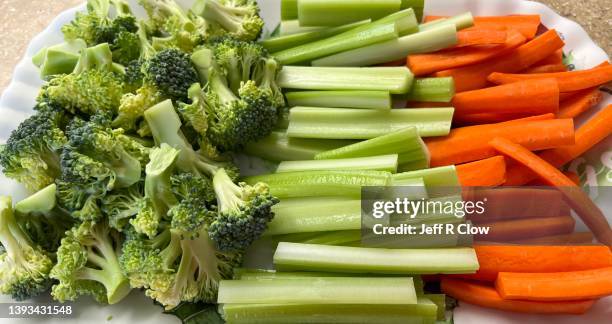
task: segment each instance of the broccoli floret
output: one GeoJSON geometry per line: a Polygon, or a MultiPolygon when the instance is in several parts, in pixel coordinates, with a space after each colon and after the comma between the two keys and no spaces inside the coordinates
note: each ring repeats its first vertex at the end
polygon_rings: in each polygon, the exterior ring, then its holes
{"type": "Polygon", "coordinates": [[[119,233],[111,229],[106,222],[95,223],[87,221],[74,227],[66,233],[57,252],[57,262],[51,271],[50,276],[59,282],[52,287],[52,297],[61,302],[74,300],[80,295],[87,294],[91,295],[100,303],[114,304],[126,297],[131,290],[127,277],[122,273],[119,261],[119,254],[122,242],[119,233]]]}
{"type": "Polygon", "coordinates": [[[285,99],[281,89],[277,82],[277,76],[280,69],[276,60],[270,58],[266,58],[264,66],[263,73],[261,73],[261,78],[258,82],[259,87],[269,92],[270,97],[273,104],[280,113],[285,106],[285,99]]]}
{"type": "Polygon", "coordinates": [[[208,128],[207,111],[208,109],[206,101],[206,97],[199,83],[195,83],[188,89],[188,96],[191,102],[190,104],[183,103],[179,103],[178,110],[182,118],[188,126],[192,127],[200,136],[205,137],[208,128]]]}
{"type": "Polygon", "coordinates": [[[60,175],[60,153],[67,140],[62,129],[65,117],[62,112],[56,112],[49,109],[38,113],[30,117],[20,124],[18,128],[12,132],[5,145],[0,145],[0,163],[6,176],[24,184],[29,191],[34,192],[54,182],[60,175]]]}
{"type": "Polygon", "coordinates": [[[255,0],[197,0],[192,7],[193,12],[203,17],[206,21],[210,23],[215,30],[215,34],[220,35],[228,35],[234,38],[247,41],[253,41],[258,39],[261,34],[264,24],[263,20],[259,17],[259,9],[255,0]]]}
{"type": "Polygon", "coordinates": [[[10,197],[0,197],[0,241],[4,250],[0,255],[0,293],[10,295],[17,300],[24,300],[35,296],[47,290],[50,286],[51,282],[49,278],[49,273],[53,264],[51,259],[38,246],[34,245],[28,236],[20,227],[15,218],[12,207],[12,201],[10,197]]]}
{"type": "Polygon", "coordinates": [[[109,0],[87,0],[87,12],[77,12],[76,17],[70,24],[65,25],[62,27],[62,31],[66,40],[82,39],[89,45],[96,45],[104,29],[110,26],[112,23],[108,16],[110,8],[110,4],[109,0]]]}
{"type": "Polygon", "coordinates": [[[138,183],[130,187],[113,191],[102,198],[101,205],[101,212],[108,218],[109,226],[117,230],[122,231],[129,225],[129,221],[138,214],[143,207],[144,197],[142,191],[142,183],[138,183]]]}
{"type": "Polygon", "coordinates": [[[196,70],[191,62],[189,55],[177,49],[166,49],[157,53],[148,61],[144,67],[145,75],[145,82],[149,82],[153,84],[167,97],[177,101],[186,101],[189,87],[194,83],[199,82],[199,78],[196,70]]]}
{"type": "Polygon", "coordinates": [[[229,85],[233,92],[237,92],[239,90],[241,83],[250,80],[256,80],[257,74],[263,70],[264,61],[268,55],[267,51],[260,45],[252,42],[241,41],[228,37],[219,37],[211,40],[208,45],[212,50],[214,54],[215,63],[221,70],[228,80],[229,85]]]}

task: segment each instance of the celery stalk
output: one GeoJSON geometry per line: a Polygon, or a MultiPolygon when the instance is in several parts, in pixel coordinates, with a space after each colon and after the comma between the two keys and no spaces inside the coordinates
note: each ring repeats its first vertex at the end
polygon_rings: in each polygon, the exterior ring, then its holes
{"type": "Polygon", "coordinates": [[[399,157],[399,170],[406,171],[411,168],[418,167],[420,169],[428,167],[430,158],[427,147],[420,137],[416,127],[408,127],[391,133],[360,142],[316,154],[314,158],[317,160],[336,159],[361,157],[373,155],[390,154],[396,153],[399,157]]]}
{"type": "Polygon", "coordinates": [[[422,20],[424,8],[424,0],[402,0],[401,9],[404,9],[411,8],[414,10],[417,20],[420,21],[422,20]]]}
{"type": "Polygon", "coordinates": [[[360,68],[320,67],[284,66],[280,72],[277,81],[280,87],[288,89],[321,90],[374,90],[387,91],[393,94],[399,94],[406,93],[410,90],[414,76],[407,67],[382,67],[360,68]]]}
{"type": "Polygon", "coordinates": [[[415,79],[411,91],[402,98],[408,101],[423,102],[450,102],[455,94],[454,79],[451,77],[444,77],[440,78],[423,78],[415,79]]]}
{"type": "Polygon", "coordinates": [[[295,20],[284,20],[280,22],[279,27],[279,35],[284,36],[302,33],[308,32],[319,31],[327,29],[329,27],[319,26],[314,26],[308,27],[300,26],[299,22],[296,18],[295,20]]]}
{"type": "Polygon", "coordinates": [[[419,30],[424,31],[432,29],[444,25],[454,25],[457,31],[474,26],[474,20],[472,15],[469,11],[465,13],[451,17],[437,20],[426,23],[419,25],[419,30]]]}
{"type": "Polygon", "coordinates": [[[224,280],[220,282],[217,302],[221,304],[238,304],[242,303],[263,304],[291,303],[314,304],[355,304],[378,305],[402,305],[417,304],[417,299],[412,278],[408,277],[374,277],[370,278],[356,277],[315,277],[302,279],[246,280],[224,280]]]}
{"type": "Polygon", "coordinates": [[[279,164],[276,173],[289,172],[305,171],[328,170],[373,170],[384,171],[396,174],[398,166],[398,154],[389,154],[387,155],[383,155],[366,157],[326,160],[313,160],[291,161],[284,161],[279,164]]]}
{"type": "Polygon", "coordinates": [[[298,0],[281,0],[280,8],[281,12],[281,20],[290,20],[297,19],[298,17],[298,10],[297,8],[298,0]]]}
{"type": "Polygon", "coordinates": [[[457,44],[457,35],[455,26],[451,24],[442,24],[442,25],[395,39],[349,50],[322,58],[315,60],[310,63],[314,66],[365,66],[379,64],[405,58],[408,54],[413,54],[433,52],[453,46],[457,44]]]}
{"type": "Polygon", "coordinates": [[[289,198],[321,196],[337,196],[360,197],[362,186],[387,186],[390,182],[391,173],[378,171],[308,171],[302,172],[278,173],[249,177],[244,180],[251,185],[259,182],[263,182],[268,184],[270,188],[271,194],[279,198],[289,198]]]}
{"type": "Polygon", "coordinates": [[[321,152],[351,144],[353,141],[341,140],[322,140],[312,139],[290,138],[287,136],[285,131],[275,131],[266,137],[256,142],[250,143],[246,145],[245,150],[247,154],[267,160],[276,162],[294,160],[309,160],[313,159],[315,155],[321,152]]]}
{"type": "Polygon", "coordinates": [[[422,296],[430,300],[437,305],[437,320],[441,321],[445,320],[446,314],[446,295],[442,294],[425,294],[422,296]]]}
{"type": "Polygon", "coordinates": [[[378,19],[400,10],[401,0],[380,0],[374,1],[352,0],[300,0],[297,5],[298,17],[301,26],[335,26],[348,23],[370,18],[373,19],[378,19]]]}
{"type": "Polygon", "coordinates": [[[443,136],[449,134],[454,108],[406,109],[394,109],[387,111],[375,110],[332,108],[295,107],[290,110],[290,121],[287,133],[289,137],[308,138],[341,139],[370,139],[397,131],[409,127],[416,127],[420,135],[425,137],[432,136],[443,136]]]}
{"type": "Polygon", "coordinates": [[[361,242],[361,230],[344,230],[342,231],[335,231],[304,233],[293,233],[282,235],[273,236],[272,238],[277,242],[287,242],[307,244],[333,245],[344,246],[360,246],[361,242]]]}
{"type": "Polygon", "coordinates": [[[445,166],[433,168],[400,173],[392,175],[392,181],[393,185],[403,185],[404,182],[411,179],[422,178],[425,184],[428,189],[435,187],[459,187],[460,183],[458,177],[455,166],[445,166]]]}
{"type": "Polygon", "coordinates": [[[270,52],[277,52],[285,49],[315,41],[336,35],[366,24],[370,23],[371,19],[331,28],[322,28],[303,32],[287,34],[265,39],[259,43],[270,52]]]}
{"type": "MultiPolygon", "coordinates": [[[[413,9],[409,8],[394,13],[373,22],[372,25],[381,25],[391,22],[406,21],[410,23],[399,24],[398,29],[400,36],[403,36],[414,33],[418,31],[418,23],[413,9]]],[[[353,32],[355,32],[368,27],[363,26],[355,29],[353,32]]]]}
{"type": "Polygon", "coordinates": [[[324,107],[347,108],[380,109],[392,109],[392,102],[390,93],[386,91],[298,91],[285,93],[289,106],[305,106],[324,107]]]}
{"type": "Polygon", "coordinates": [[[472,273],[478,270],[479,265],[475,251],[471,248],[416,249],[389,249],[334,246],[280,242],[274,255],[274,263],[277,270],[282,271],[317,271],[402,274],[435,273],[472,273]]]}
{"type": "Polygon", "coordinates": [[[341,52],[386,41],[397,39],[399,35],[397,24],[404,23],[410,23],[405,21],[392,22],[381,25],[377,25],[359,32],[348,31],[334,36],[302,45],[271,54],[278,62],[285,65],[303,62],[308,62],[314,59],[341,52]]]}

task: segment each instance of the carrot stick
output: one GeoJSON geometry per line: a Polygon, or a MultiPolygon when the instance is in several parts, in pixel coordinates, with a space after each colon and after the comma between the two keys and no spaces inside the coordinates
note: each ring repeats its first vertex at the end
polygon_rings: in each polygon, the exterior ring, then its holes
{"type": "MultiPolygon", "coordinates": [[[[514,15],[512,16],[482,16],[474,17],[474,24],[473,28],[493,29],[503,27],[509,30],[513,29],[517,30],[527,38],[530,39],[534,38],[540,25],[540,15],[514,15]]],[[[447,17],[442,16],[426,16],[424,22],[426,22],[447,17]]]]}
{"type": "Polygon", "coordinates": [[[607,66],[598,67],[586,70],[551,73],[525,74],[511,74],[494,72],[489,75],[488,80],[496,84],[505,84],[530,79],[555,78],[558,83],[560,92],[568,92],[586,89],[602,85],[608,82],[612,81],[612,65],[605,65],[607,66]]]}
{"type": "Polygon", "coordinates": [[[573,233],[567,234],[548,236],[543,237],[521,240],[511,242],[514,244],[538,244],[542,245],[547,244],[561,245],[574,244],[587,244],[592,243],[594,237],[591,232],[577,232],[573,233]]]}
{"type": "Polygon", "coordinates": [[[587,89],[581,91],[574,96],[565,101],[560,105],[558,115],[557,113],[558,118],[574,118],[578,116],[598,104],[603,100],[603,93],[599,91],[598,87],[587,89]]]}
{"type": "Polygon", "coordinates": [[[467,187],[475,187],[479,186],[486,187],[490,186],[492,187],[502,185],[505,181],[505,160],[503,156],[495,156],[490,158],[465,164],[457,165],[456,169],[461,185],[467,187]]]}
{"type": "Polygon", "coordinates": [[[516,114],[509,114],[487,113],[481,113],[477,114],[471,114],[458,116],[454,116],[453,123],[454,127],[476,125],[500,123],[515,120],[520,118],[524,118],[525,114],[514,115],[516,114]]]}
{"type": "Polygon", "coordinates": [[[496,289],[503,299],[518,300],[543,301],[560,301],[594,299],[606,296],[612,294],[612,267],[607,267],[598,269],[564,272],[542,273],[522,273],[500,272],[495,283],[496,289]]]}
{"type": "Polygon", "coordinates": [[[591,308],[595,301],[594,300],[551,302],[525,301],[513,300],[504,300],[494,288],[480,284],[462,280],[443,278],[441,281],[441,288],[444,293],[457,299],[460,301],[480,306],[513,312],[544,314],[583,314],[591,308]]]}
{"type": "Polygon", "coordinates": [[[460,47],[479,45],[496,45],[505,44],[507,36],[507,32],[505,30],[501,30],[483,29],[478,28],[474,29],[464,30],[457,32],[458,43],[454,46],[455,48],[460,47]]]}
{"type": "Polygon", "coordinates": [[[560,63],[562,64],[556,64],[540,65],[532,67],[522,71],[521,73],[526,74],[552,73],[561,72],[567,72],[567,68],[564,64],[560,63]]]}
{"type": "Polygon", "coordinates": [[[407,60],[407,64],[411,71],[417,76],[421,76],[444,70],[456,68],[484,61],[490,58],[500,56],[505,54],[525,43],[526,39],[523,35],[516,31],[510,29],[505,44],[501,45],[472,46],[463,48],[456,48],[433,53],[410,55],[407,60]]]}
{"type": "Polygon", "coordinates": [[[565,198],[565,200],[578,215],[592,232],[599,241],[607,246],[612,247],[612,229],[603,213],[585,193],[560,171],[556,168],[524,147],[504,138],[496,137],[489,144],[498,151],[506,155],[530,169],[549,184],[556,187],[561,191],[565,198]]]}
{"type": "MultiPolygon", "coordinates": [[[[562,173],[571,180],[574,184],[578,185],[582,184],[579,176],[577,173],[570,171],[566,171],[562,173]]],[[[531,186],[549,186],[546,182],[539,178],[532,180],[528,185],[531,186]]]]}
{"type": "Polygon", "coordinates": [[[559,37],[555,30],[551,29],[538,37],[500,57],[495,57],[473,65],[437,72],[433,75],[437,77],[446,77],[451,76],[455,79],[456,91],[459,92],[483,88],[487,86],[488,82],[487,77],[494,72],[513,73],[518,72],[527,68],[564,46],[564,42],[559,37]]]}
{"type": "Polygon", "coordinates": [[[554,79],[542,79],[535,82],[520,82],[499,86],[463,92],[455,95],[452,101],[455,111],[455,116],[459,117],[465,115],[484,113],[507,114],[514,115],[519,114],[534,115],[550,113],[556,113],[559,108],[559,89],[554,79]]]}
{"type": "MultiPolygon", "coordinates": [[[[539,156],[556,167],[561,167],[583,154],[588,150],[612,134],[612,105],[608,105],[591,118],[576,131],[575,138],[575,144],[563,147],[556,148],[539,153],[539,156]]],[[[535,174],[527,168],[519,164],[508,166],[506,177],[507,179],[505,185],[510,186],[518,186],[523,185],[537,178],[535,174]]]]}
{"type": "Polygon", "coordinates": [[[481,226],[489,226],[489,234],[476,234],[474,239],[497,242],[505,242],[523,239],[535,238],[545,236],[563,234],[567,234],[573,232],[575,224],[575,220],[570,216],[563,216],[559,217],[544,217],[501,221],[481,224],[481,226]]]}
{"type": "Polygon", "coordinates": [[[540,150],[574,144],[574,131],[573,120],[569,119],[525,121],[520,122],[512,121],[504,123],[465,127],[451,130],[450,134],[444,137],[430,138],[426,140],[431,156],[431,167],[457,164],[479,160],[497,155],[496,151],[488,144],[490,140],[496,137],[503,137],[525,145],[532,150],[540,150]]]}
{"type": "Polygon", "coordinates": [[[563,64],[563,50],[559,49],[547,57],[538,62],[537,63],[538,67],[540,65],[563,64]]]}

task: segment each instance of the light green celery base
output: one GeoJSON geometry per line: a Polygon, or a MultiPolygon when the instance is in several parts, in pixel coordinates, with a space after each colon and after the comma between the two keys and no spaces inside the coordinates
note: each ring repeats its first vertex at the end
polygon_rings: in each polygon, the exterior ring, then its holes
{"type": "Polygon", "coordinates": [[[442,78],[423,78],[415,79],[411,91],[402,98],[408,101],[421,102],[450,102],[455,94],[455,89],[453,77],[444,77],[442,78]]]}
{"type": "Polygon", "coordinates": [[[387,110],[392,108],[392,101],[390,93],[386,91],[299,91],[297,92],[289,92],[285,94],[289,106],[333,107],[336,108],[351,108],[378,109],[387,110]]]}
{"type": "Polygon", "coordinates": [[[300,0],[298,3],[298,18],[302,26],[334,26],[370,18],[373,19],[378,19],[393,13],[399,11],[401,6],[401,0],[381,0],[365,2],[360,0],[300,0]]]}
{"type": "Polygon", "coordinates": [[[296,303],[303,304],[353,304],[376,305],[404,305],[417,304],[417,298],[412,278],[408,277],[374,277],[370,278],[356,277],[316,277],[303,279],[243,280],[224,280],[220,282],[217,302],[221,304],[253,303],[258,304],[296,303]]]}
{"type": "Polygon", "coordinates": [[[324,271],[335,272],[409,274],[432,273],[472,273],[479,269],[478,261],[473,248],[412,249],[389,249],[350,247],[304,244],[280,242],[274,255],[274,263],[277,271],[324,271]]]}
{"type": "Polygon", "coordinates": [[[244,151],[249,155],[254,156],[270,161],[276,162],[294,160],[309,160],[313,159],[315,155],[326,150],[338,148],[352,143],[352,141],[344,140],[325,140],[289,138],[284,131],[275,131],[268,136],[256,142],[247,144],[244,151]]]}
{"type": "Polygon", "coordinates": [[[405,58],[408,54],[428,53],[444,49],[456,45],[458,40],[456,30],[454,25],[446,24],[396,39],[350,50],[315,60],[310,63],[314,66],[366,66],[385,63],[405,58]]]}
{"type": "Polygon", "coordinates": [[[290,123],[287,131],[288,137],[307,138],[336,139],[370,139],[410,127],[416,127],[420,135],[424,137],[433,136],[443,136],[448,134],[450,130],[454,108],[408,109],[393,109],[389,111],[356,109],[300,107],[295,107],[290,110],[290,123]]]}
{"type": "Polygon", "coordinates": [[[457,31],[474,26],[474,20],[472,14],[469,12],[467,12],[462,14],[447,18],[433,21],[419,25],[419,30],[424,31],[432,29],[439,27],[443,25],[454,25],[457,31]]]}
{"type": "Polygon", "coordinates": [[[312,27],[308,27],[300,26],[299,22],[296,18],[295,20],[283,20],[279,25],[279,36],[283,36],[302,33],[316,31],[320,31],[325,29],[328,27],[316,26],[312,27]]]}
{"type": "Polygon", "coordinates": [[[422,178],[428,188],[438,186],[455,187],[459,187],[460,185],[455,166],[445,166],[443,167],[439,167],[396,174],[392,176],[392,181],[394,185],[402,185],[404,180],[414,179],[415,178],[422,178]]]}
{"type": "Polygon", "coordinates": [[[298,0],[281,0],[280,8],[281,14],[281,20],[290,20],[297,19],[298,17],[298,10],[297,8],[298,0]]]}
{"type": "Polygon", "coordinates": [[[328,160],[313,160],[291,161],[284,161],[279,164],[276,173],[305,171],[328,170],[369,170],[384,171],[396,174],[398,166],[398,154],[388,154],[390,155],[385,155],[366,157],[328,160]]]}

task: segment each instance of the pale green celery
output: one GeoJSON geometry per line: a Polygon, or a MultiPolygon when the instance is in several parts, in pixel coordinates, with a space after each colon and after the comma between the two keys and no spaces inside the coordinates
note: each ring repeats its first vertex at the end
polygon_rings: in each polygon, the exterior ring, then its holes
{"type": "Polygon", "coordinates": [[[473,273],[480,267],[474,249],[470,248],[415,249],[389,249],[334,246],[280,242],[274,255],[274,263],[277,271],[319,271],[365,273],[412,274],[429,273],[473,273]]]}
{"type": "Polygon", "coordinates": [[[450,24],[444,24],[439,26],[395,39],[349,50],[318,59],[311,62],[312,66],[366,66],[385,63],[405,58],[408,55],[413,54],[434,52],[440,50],[456,45],[458,41],[456,29],[454,25],[450,24]]]}
{"type": "Polygon", "coordinates": [[[390,183],[391,173],[380,171],[307,171],[303,172],[278,173],[249,177],[244,180],[251,185],[260,182],[267,183],[270,188],[271,194],[279,198],[317,197],[326,196],[336,196],[361,197],[361,186],[385,186],[390,183]]]}
{"type": "Polygon", "coordinates": [[[455,93],[454,79],[451,77],[442,77],[440,78],[419,78],[414,80],[412,88],[410,92],[404,96],[401,97],[407,101],[422,102],[442,102],[446,103],[451,101],[455,93]]]}
{"type": "Polygon", "coordinates": [[[276,304],[280,303],[295,304],[350,304],[373,305],[404,305],[417,304],[417,298],[412,278],[408,277],[373,277],[369,278],[357,277],[316,277],[303,279],[245,280],[222,280],[219,284],[217,303],[222,304],[238,304],[242,303],[263,304],[276,304]]]}
{"type": "Polygon", "coordinates": [[[424,297],[430,300],[437,305],[437,320],[442,321],[446,320],[446,295],[444,294],[423,294],[423,298],[424,297]]]}
{"type": "Polygon", "coordinates": [[[333,245],[344,246],[360,246],[361,242],[361,230],[345,230],[343,231],[313,232],[314,233],[294,233],[276,236],[272,237],[275,242],[287,242],[307,244],[333,245]]]}
{"type": "Polygon", "coordinates": [[[220,305],[220,311],[227,324],[286,324],[290,323],[325,324],[333,323],[338,324],[370,324],[374,323],[397,324],[433,324],[437,315],[437,305],[425,297],[417,297],[417,304],[407,305],[355,305],[333,304],[228,304],[220,305]]]}
{"type": "Polygon", "coordinates": [[[403,197],[414,200],[423,199],[427,199],[429,196],[429,194],[422,178],[413,178],[402,181],[401,185],[391,185],[391,187],[398,187],[393,189],[389,188],[387,190],[389,200],[393,199],[396,197],[403,197]]]}
{"type": "Polygon", "coordinates": [[[437,20],[426,23],[419,25],[419,30],[422,31],[429,30],[444,25],[454,25],[457,31],[474,26],[474,20],[470,11],[465,13],[451,17],[437,20]]]}
{"type": "Polygon", "coordinates": [[[455,166],[444,166],[434,168],[411,171],[399,173],[392,176],[392,184],[396,186],[403,186],[412,181],[412,179],[418,178],[422,178],[429,193],[433,197],[453,196],[461,193],[461,187],[455,166]]]}
{"type": "Polygon", "coordinates": [[[290,20],[297,19],[298,17],[298,11],[297,6],[298,0],[281,0],[280,8],[281,12],[281,20],[290,20]]]}
{"type": "Polygon", "coordinates": [[[305,26],[335,26],[348,23],[370,18],[373,19],[379,19],[400,10],[401,4],[401,0],[378,0],[374,1],[352,0],[299,0],[297,6],[300,25],[305,26]]]}
{"type": "Polygon", "coordinates": [[[279,164],[276,173],[289,172],[327,170],[371,170],[384,171],[396,174],[398,166],[398,154],[389,154],[387,155],[382,155],[366,157],[340,159],[326,160],[312,160],[290,161],[284,161],[279,164]]]}
{"type": "Polygon", "coordinates": [[[427,137],[449,135],[454,109],[450,108],[409,109],[375,110],[336,108],[295,107],[290,110],[290,121],[287,133],[289,137],[306,138],[337,139],[370,139],[381,136],[410,127],[417,128],[420,136],[427,137]]]}
{"type": "Polygon", "coordinates": [[[292,20],[285,20],[281,21],[278,28],[279,30],[279,35],[282,36],[308,32],[324,30],[328,28],[324,26],[316,26],[308,27],[300,26],[299,21],[296,19],[292,20]]]}
{"type": "Polygon", "coordinates": [[[395,153],[399,155],[398,165],[398,169],[403,171],[427,168],[429,166],[430,156],[426,145],[422,140],[416,127],[407,127],[397,131],[367,140],[316,154],[314,158],[317,160],[334,159],[362,157],[373,155],[391,154],[395,153]]]}
{"type": "Polygon", "coordinates": [[[266,137],[256,142],[249,143],[245,147],[245,152],[250,155],[274,162],[297,160],[309,160],[313,159],[315,155],[321,152],[351,144],[353,141],[343,140],[324,140],[312,139],[290,138],[287,136],[285,131],[275,131],[266,137]]]}
{"type": "Polygon", "coordinates": [[[418,21],[421,21],[423,16],[424,6],[424,0],[402,0],[401,9],[403,9],[412,8],[414,11],[418,21]]]}
{"type": "Polygon", "coordinates": [[[315,41],[336,35],[366,24],[370,23],[372,20],[363,20],[365,21],[358,22],[336,27],[319,29],[298,33],[294,33],[265,39],[259,42],[260,44],[270,52],[277,52],[285,49],[315,41]]]}
{"type": "MultiPolygon", "coordinates": [[[[403,36],[417,32],[418,32],[418,23],[413,9],[409,8],[394,13],[373,22],[372,25],[380,25],[392,22],[402,21],[407,18],[410,23],[408,24],[400,24],[398,29],[400,36],[403,36]]],[[[365,26],[357,28],[352,32],[356,32],[364,28],[368,28],[365,26]]]]}
{"type": "Polygon", "coordinates": [[[409,92],[414,76],[407,67],[380,67],[358,68],[326,67],[284,66],[280,72],[277,81],[280,87],[287,89],[322,90],[362,90],[387,91],[393,94],[401,94],[409,92]]]}
{"type": "Polygon", "coordinates": [[[392,101],[390,93],[386,91],[298,91],[294,92],[289,92],[285,94],[289,106],[333,107],[338,108],[354,108],[387,110],[392,108],[392,101]]]}
{"type": "Polygon", "coordinates": [[[284,65],[306,62],[309,62],[315,59],[336,53],[391,40],[397,39],[399,35],[398,28],[398,24],[406,24],[411,23],[406,19],[400,21],[387,23],[382,25],[376,25],[358,32],[347,31],[343,33],[330,37],[283,50],[272,54],[273,57],[280,63],[284,65]]]}

